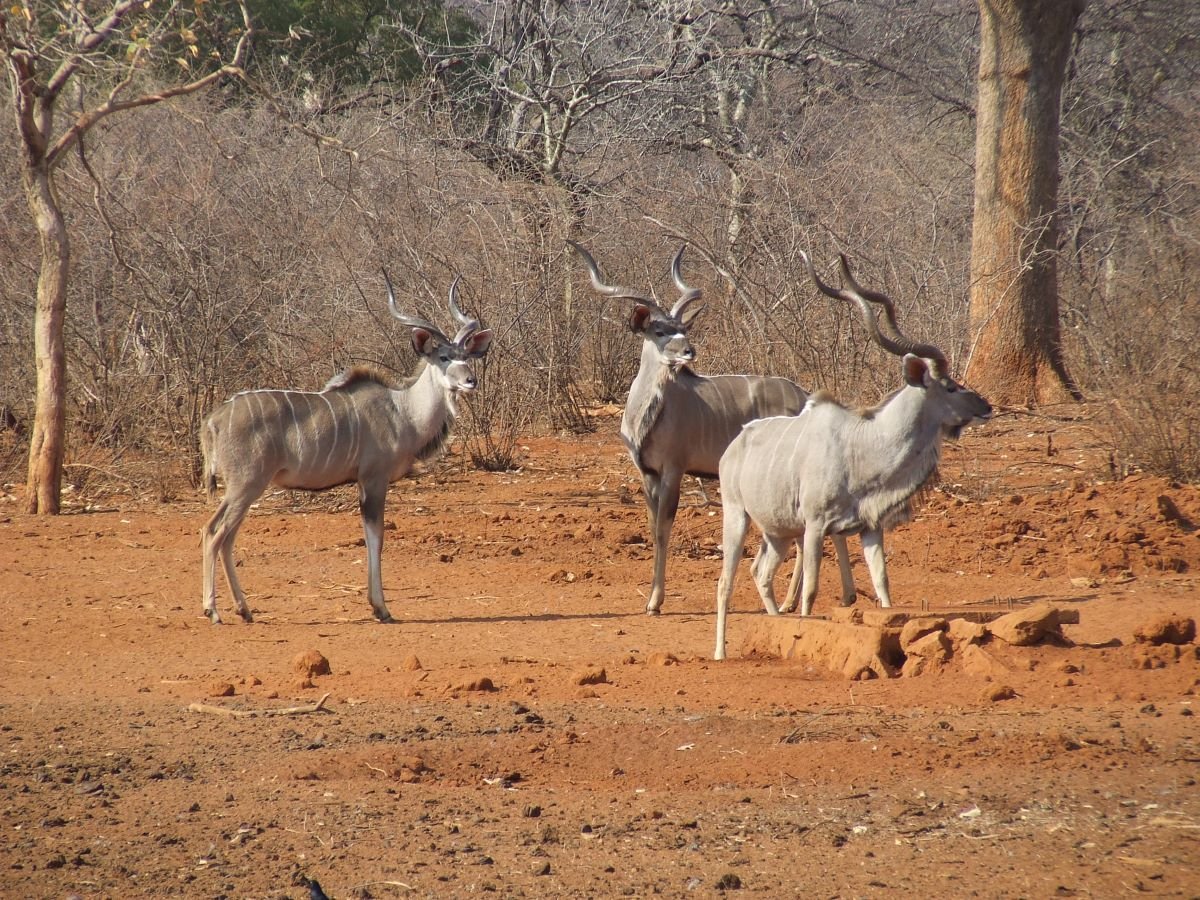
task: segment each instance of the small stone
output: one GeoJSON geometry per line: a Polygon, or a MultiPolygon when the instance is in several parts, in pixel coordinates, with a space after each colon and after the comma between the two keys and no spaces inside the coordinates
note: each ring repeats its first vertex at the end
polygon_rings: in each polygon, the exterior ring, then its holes
{"type": "Polygon", "coordinates": [[[421,671],[423,667],[418,657],[414,654],[408,654],[402,663],[401,668],[405,671],[421,671]]]}
{"type": "Polygon", "coordinates": [[[208,696],[213,697],[230,697],[235,695],[236,691],[233,684],[225,681],[212,682],[208,689],[208,696]]]}

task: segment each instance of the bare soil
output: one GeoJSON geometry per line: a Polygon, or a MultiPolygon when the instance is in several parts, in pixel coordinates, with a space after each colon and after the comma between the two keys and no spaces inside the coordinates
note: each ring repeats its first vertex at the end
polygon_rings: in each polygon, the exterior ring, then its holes
{"type": "MultiPolygon", "coordinates": [[[[637,478],[606,418],[592,436],[530,439],[519,472],[469,470],[458,449],[434,468],[392,487],[383,578],[396,625],[374,623],[366,600],[364,547],[351,488],[311,498],[283,491],[265,496],[239,536],[240,573],[257,620],[242,624],[222,581],[219,602],[227,624],[216,628],[200,615],[198,530],[211,512],[198,493],[164,504],[115,493],[72,496],[67,515],[29,518],[12,495],[0,505],[0,896],[306,898],[311,877],[332,897],[893,896],[1031,897],[1200,896],[1200,728],[1194,715],[1200,672],[1196,643],[1156,646],[1134,639],[1138,630],[1168,615],[1196,617],[1200,553],[1200,490],[1139,474],[1117,478],[1092,424],[1069,409],[1061,417],[1009,414],[947,447],[939,485],[888,541],[893,598],[908,609],[1015,608],[1047,599],[1080,613],[1066,646],[988,647],[998,666],[982,675],[952,661],[918,677],[851,681],[815,663],[746,655],[738,639],[763,613],[743,562],[730,623],[731,659],[711,662],[721,512],[689,483],[673,543],[663,615],[644,615],[652,555],[637,478]],[[307,650],[324,655],[332,673],[310,675],[296,666],[307,650]]],[[[815,612],[826,615],[837,600],[836,567],[827,559],[815,612]]],[[[871,606],[865,568],[855,559],[861,606],[871,606]]]]}

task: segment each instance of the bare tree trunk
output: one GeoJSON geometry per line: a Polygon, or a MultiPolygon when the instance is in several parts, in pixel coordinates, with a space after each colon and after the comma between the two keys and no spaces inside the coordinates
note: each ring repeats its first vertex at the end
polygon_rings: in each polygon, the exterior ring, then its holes
{"type": "Polygon", "coordinates": [[[66,368],[64,330],[66,286],[70,254],[68,233],[47,171],[39,167],[27,173],[26,195],[39,235],[41,247],[41,265],[37,288],[33,335],[36,375],[35,416],[31,435],[25,507],[29,513],[55,514],[59,512],[65,437],[66,368]]]}
{"type": "Polygon", "coordinates": [[[1060,101],[1073,30],[1087,0],[980,0],[981,28],[974,221],[971,266],[970,319],[976,342],[970,365],[970,383],[995,402],[1003,404],[1037,404],[1080,397],[1066,369],[1061,347],[1057,282],[1057,216],[1060,101]]]}

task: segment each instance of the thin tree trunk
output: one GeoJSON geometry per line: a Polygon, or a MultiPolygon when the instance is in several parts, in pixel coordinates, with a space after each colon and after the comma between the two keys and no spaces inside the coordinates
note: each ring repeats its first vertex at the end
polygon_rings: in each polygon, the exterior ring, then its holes
{"type": "Polygon", "coordinates": [[[1059,319],[1057,263],[1060,101],[1073,30],[1087,0],[980,0],[981,28],[974,223],[972,244],[970,318],[976,341],[968,373],[972,386],[1000,404],[1034,404],[1080,398],[1063,360],[1059,319]]]}
{"type": "Polygon", "coordinates": [[[41,266],[38,280],[33,332],[36,375],[35,414],[31,436],[25,507],[29,513],[56,514],[60,511],[60,495],[65,436],[66,367],[64,333],[66,283],[70,254],[68,234],[48,173],[40,168],[28,174],[26,185],[27,198],[39,235],[41,247],[41,266]]]}

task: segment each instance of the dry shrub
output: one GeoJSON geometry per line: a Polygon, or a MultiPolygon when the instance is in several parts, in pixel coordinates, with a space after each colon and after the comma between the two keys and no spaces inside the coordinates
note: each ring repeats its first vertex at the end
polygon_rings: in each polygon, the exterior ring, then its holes
{"type": "Polygon", "coordinates": [[[1200,302],[1194,278],[1200,259],[1188,255],[1185,243],[1161,234],[1153,241],[1154,248],[1131,248],[1126,270],[1114,256],[1100,268],[1104,275],[1089,296],[1086,307],[1070,312],[1078,347],[1077,369],[1082,383],[1109,403],[1109,436],[1113,456],[1121,471],[1139,469],[1180,481],[1193,482],[1200,479],[1200,420],[1195,403],[1200,394],[1200,367],[1196,361],[1195,341],[1200,332],[1200,302]]]}

